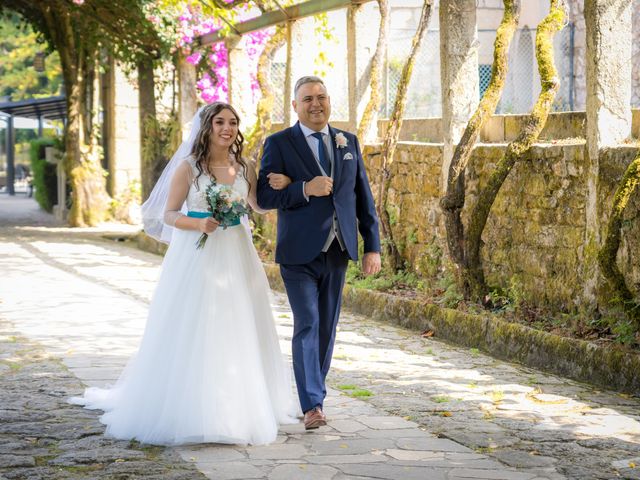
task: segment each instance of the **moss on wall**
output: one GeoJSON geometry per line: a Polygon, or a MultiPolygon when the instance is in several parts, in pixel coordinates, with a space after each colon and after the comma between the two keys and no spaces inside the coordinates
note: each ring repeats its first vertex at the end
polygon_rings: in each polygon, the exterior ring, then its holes
{"type": "MultiPolygon", "coordinates": [[[[580,307],[583,291],[583,278],[590,273],[584,270],[583,261],[589,250],[586,244],[586,225],[585,210],[587,189],[586,180],[587,162],[583,140],[572,143],[535,145],[525,159],[516,165],[495,202],[483,238],[483,252],[489,285],[506,288],[514,277],[522,284],[523,296],[530,304],[571,311],[580,307]]],[[[397,213],[393,228],[397,238],[416,240],[403,244],[402,254],[415,273],[428,278],[443,267],[433,269],[433,248],[446,252],[445,233],[439,204],[442,152],[442,145],[406,142],[399,144],[392,172],[393,178],[389,195],[397,213]]],[[[640,286],[640,260],[632,258],[632,251],[640,252],[640,224],[638,217],[640,199],[635,198],[627,213],[618,262],[630,285],[640,286]]],[[[610,204],[616,185],[633,155],[634,149],[621,147],[605,151],[601,172],[601,193],[598,200],[600,213],[610,204]]],[[[475,150],[466,175],[468,204],[473,204],[473,198],[503,153],[504,145],[479,145],[475,150]]],[[[364,151],[370,178],[376,179],[379,168],[379,145],[368,145],[364,151]]],[[[601,305],[606,308],[606,288],[601,278],[601,305]]],[[[463,221],[468,222],[468,206],[463,212],[463,221]]]]}

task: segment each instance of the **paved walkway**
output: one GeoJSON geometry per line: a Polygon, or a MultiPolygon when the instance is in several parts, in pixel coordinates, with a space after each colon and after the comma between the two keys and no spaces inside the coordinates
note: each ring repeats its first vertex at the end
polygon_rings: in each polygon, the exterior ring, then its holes
{"type": "MultiPolygon", "coordinates": [[[[491,359],[474,350],[456,348],[419,334],[350,314],[342,316],[330,379],[331,388],[325,408],[331,425],[306,433],[301,424],[283,428],[275,444],[263,447],[206,445],[173,449],[146,449],[138,445],[104,440],[96,413],[65,405],[63,399],[83,391],[77,379],[88,385],[112,384],[138,344],[161,259],[121,242],[100,240],[100,229],[73,230],[57,227],[28,200],[0,198],[0,386],[13,385],[8,394],[0,394],[0,477],[12,478],[187,478],[238,479],[260,478],[287,479],[521,479],[526,480],[640,478],[640,426],[640,400],[491,359]],[[75,437],[62,439],[51,433],[67,422],[75,423],[75,437]],[[48,445],[38,443],[49,437],[48,445]]],[[[293,321],[285,297],[275,292],[272,301],[283,350],[288,353],[293,321]]],[[[119,226],[107,226],[116,239],[119,226]]]]}

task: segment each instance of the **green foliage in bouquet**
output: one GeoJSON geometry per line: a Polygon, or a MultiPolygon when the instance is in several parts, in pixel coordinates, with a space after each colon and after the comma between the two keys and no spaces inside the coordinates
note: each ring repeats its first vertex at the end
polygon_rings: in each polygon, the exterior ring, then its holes
{"type": "MultiPolygon", "coordinates": [[[[206,189],[204,193],[206,199],[209,206],[209,210],[212,214],[213,218],[219,222],[219,227],[225,228],[238,224],[241,216],[248,214],[249,209],[243,196],[236,191],[229,185],[219,184],[212,182],[206,189]]],[[[203,233],[196,244],[198,249],[202,248],[206,242],[208,235],[203,233]]]]}

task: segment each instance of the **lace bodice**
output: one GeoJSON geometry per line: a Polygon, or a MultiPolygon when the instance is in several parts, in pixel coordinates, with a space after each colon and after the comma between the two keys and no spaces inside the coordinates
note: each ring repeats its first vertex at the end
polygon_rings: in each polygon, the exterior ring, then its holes
{"type": "MultiPolygon", "coordinates": [[[[186,200],[187,209],[190,211],[195,211],[204,212],[208,211],[208,205],[205,196],[206,189],[211,182],[211,178],[207,174],[203,173],[198,177],[198,172],[194,164],[192,164],[192,168],[194,181],[191,182],[186,200]]],[[[242,195],[245,200],[247,199],[248,191],[248,185],[243,175],[242,166],[240,166],[238,170],[234,181],[232,185],[233,189],[242,195]]]]}
{"type": "MultiPolygon", "coordinates": [[[[165,208],[164,223],[170,226],[174,226],[177,219],[184,215],[189,211],[202,212],[208,212],[208,207],[205,195],[206,189],[211,182],[211,177],[204,173],[198,176],[198,171],[192,158],[189,158],[177,169],[171,184],[170,194],[165,208]]],[[[248,184],[243,173],[243,167],[239,166],[235,179],[231,187],[253,206],[256,203],[254,197],[252,202],[248,200],[249,189],[248,184]]]]}

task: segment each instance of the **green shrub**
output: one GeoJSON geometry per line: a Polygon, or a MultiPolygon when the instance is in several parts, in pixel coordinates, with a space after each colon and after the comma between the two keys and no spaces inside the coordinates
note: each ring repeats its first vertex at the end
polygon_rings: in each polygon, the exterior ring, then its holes
{"type": "Polygon", "coordinates": [[[54,204],[57,204],[57,184],[56,165],[49,163],[45,160],[45,147],[55,145],[55,140],[48,138],[41,138],[30,141],[30,153],[31,167],[33,179],[32,180],[35,193],[34,194],[35,199],[40,206],[42,208],[48,212],[52,212],[54,204]]]}

